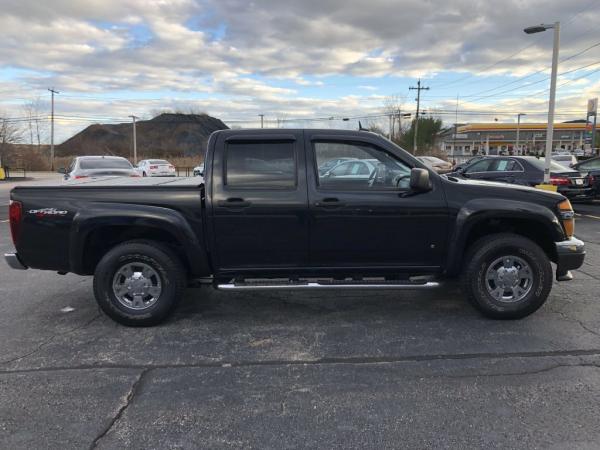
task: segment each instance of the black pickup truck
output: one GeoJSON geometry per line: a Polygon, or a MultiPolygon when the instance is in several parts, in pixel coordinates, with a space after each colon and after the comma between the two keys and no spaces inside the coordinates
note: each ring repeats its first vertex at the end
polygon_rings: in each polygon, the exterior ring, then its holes
{"type": "Polygon", "coordinates": [[[559,194],[530,188],[440,176],[402,149],[378,135],[365,131],[281,130],[228,130],[215,132],[208,141],[204,178],[153,179],[113,178],[84,179],[53,185],[18,187],[11,192],[10,225],[16,252],[5,255],[8,264],[15,269],[31,268],[94,276],[94,294],[101,308],[116,321],[128,325],[152,325],[160,322],[173,310],[188,284],[202,282],[227,290],[288,289],[431,289],[448,279],[460,278],[467,298],[487,317],[506,319],[521,318],[540,308],[549,294],[553,283],[552,260],[558,281],[571,279],[570,269],[581,267],[585,256],[584,243],[574,237],[574,214],[569,201],[559,194]]]}

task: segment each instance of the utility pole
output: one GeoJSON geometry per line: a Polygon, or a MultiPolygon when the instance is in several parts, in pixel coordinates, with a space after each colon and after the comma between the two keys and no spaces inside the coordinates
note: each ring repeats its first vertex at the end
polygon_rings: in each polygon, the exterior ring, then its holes
{"type": "Polygon", "coordinates": [[[409,90],[417,90],[417,97],[416,99],[417,103],[415,123],[414,132],[413,152],[416,156],[417,152],[417,143],[418,125],[420,106],[420,94],[421,90],[429,90],[429,87],[422,87],[420,79],[419,79],[416,87],[409,87],[409,90]]]}
{"type": "Polygon", "coordinates": [[[134,115],[133,115],[128,116],[132,118],[133,132],[133,153],[134,165],[137,165],[137,150],[136,129],[136,119],[140,118],[134,115]]]}
{"type": "Polygon", "coordinates": [[[259,115],[261,119],[261,129],[264,128],[264,114],[259,114],[259,115]]]}
{"type": "Polygon", "coordinates": [[[50,165],[51,171],[54,171],[54,95],[60,93],[52,88],[50,88],[47,90],[51,92],[51,137],[50,160],[50,165]]]}

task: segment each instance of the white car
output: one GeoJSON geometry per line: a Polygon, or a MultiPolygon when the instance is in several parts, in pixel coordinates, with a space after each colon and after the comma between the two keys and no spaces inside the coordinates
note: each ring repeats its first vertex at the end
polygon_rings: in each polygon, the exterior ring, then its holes
{"type": "Polygon", "coordinates": [[[144,177],[176,177],[176,170],[174,166],[165,160],[153,159],[143,160],[138,162],[137,167],[138,172],[144,177]]]}
{"type": "Polygon", "coordinates": [[[579,162],[575,156],[568,153],[560,153],[558,154],[552,154],[552,160],[564,167],[569,168],[570,168],[579,162]]]}
{"type": "Polygon", "coordinates": [[[193,176],[204,176],[204,163],[201,164],[193,168],[193,176]]]}

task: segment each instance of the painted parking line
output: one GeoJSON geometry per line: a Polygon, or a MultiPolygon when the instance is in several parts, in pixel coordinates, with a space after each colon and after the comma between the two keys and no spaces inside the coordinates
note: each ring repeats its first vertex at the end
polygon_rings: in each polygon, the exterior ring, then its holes
{"type": "Polygon", "coordinates": [[[5,223],[9,222],[9,220],[0,220],[0,223],[5,223]]]}
{"type": "Polygon", "coordinates": [[[600,220],[600,216],[591,215],[587,214],[576,213],[574,214],[579,217],[584,217],[591,218],[593,219],[600,220]]]}

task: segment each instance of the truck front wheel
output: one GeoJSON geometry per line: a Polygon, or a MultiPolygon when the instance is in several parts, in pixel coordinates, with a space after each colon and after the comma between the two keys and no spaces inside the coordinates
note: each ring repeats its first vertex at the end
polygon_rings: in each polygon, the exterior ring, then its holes
{"type": "Polygon", "coordinates": [[[552,286],[552,268],[548,257],[536,243],[522,236],[508,233],[489,235],[480,239],[469,249],[463,269],[462,283],[463,288],[471,303],[485,316],[496,319],[519,319],[532,313],[542,306],[549,294],[552,286]]]}
{"type": "Polygon", "coordinates": [[[139,241],[131,241],[119,245],[110,250],[98,263],[94,276],[94,292],[97,303],[106,314],[119,323],[129,326],[149,326],[158,324],[166,318],[174,309],[185,289],[185,271],[179,259],[169,248],[157,242],[139,241]]]}

